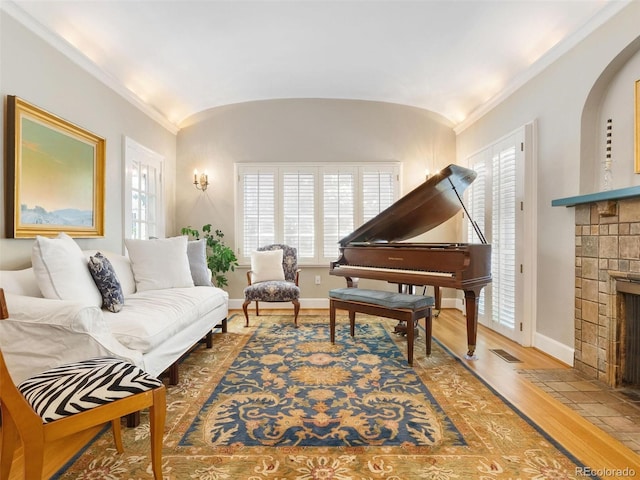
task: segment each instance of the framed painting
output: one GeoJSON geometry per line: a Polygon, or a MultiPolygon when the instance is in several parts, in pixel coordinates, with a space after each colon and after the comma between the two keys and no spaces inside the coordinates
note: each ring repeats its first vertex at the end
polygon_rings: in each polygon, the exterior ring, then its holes
{"type": "Polygon", "coordinates": [[[104,139],[15,96],[7,96],[7,111],[6,200],[6,233],[8,238],[29,238],[38,235],[53,236],[63,231],[73,237],[100,237],[104,235],[105,143],[104,139]]]}
{"type": "Polygon", "coordinates": [[[635,81],[635,127],[634,131],[635,149],[635,173],[640,173],[640,80],[635,81]]]}

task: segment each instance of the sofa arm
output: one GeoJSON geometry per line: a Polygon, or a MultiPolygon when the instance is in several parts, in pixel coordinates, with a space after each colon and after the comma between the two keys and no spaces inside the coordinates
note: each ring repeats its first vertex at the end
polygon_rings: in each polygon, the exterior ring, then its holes
{"type": "Polygon", "coordinates": [[[45,370],[62,364],[96,357],[113,356],[127,360],[143,368],[143,358],[140,352],[126,348],[114,338],[99,308],[67,301],[53,300],[23,296],[8,293],[6,299],[10,318],[0,321],[0,348],[13,381],[17,384],[30,377],[45,370]]]}

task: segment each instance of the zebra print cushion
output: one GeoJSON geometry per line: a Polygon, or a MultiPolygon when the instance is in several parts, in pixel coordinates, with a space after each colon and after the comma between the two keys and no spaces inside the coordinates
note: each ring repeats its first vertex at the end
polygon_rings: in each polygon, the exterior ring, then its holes
{"type": "Polygon", "coordinates": [[[162,385],[161,381],[151,376],[138,367],[119,359],[106,357],[87,360],[55,367],[28,379],[17,387],[37,414],[47,423],[88,410],[113,401],[156,388],[162,385]]]}

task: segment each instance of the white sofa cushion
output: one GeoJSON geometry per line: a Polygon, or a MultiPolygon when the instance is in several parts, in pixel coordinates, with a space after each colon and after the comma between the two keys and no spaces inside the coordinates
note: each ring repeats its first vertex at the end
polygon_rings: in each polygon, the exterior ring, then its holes
{"type": "Polygon", "coordinates": [[[187,253],[187,236],[179,236],[165,239],[153,239],[147,240],[125,239],[125,244],[127,248],[136,285],[136,292],[152,290],[187,287],[193,287],[194,283],[191,274],[187,253]]]}
{"type": "Polygon", "coordinates": [[[38,286],[33,269],[34,268],[24,268],[26,269],[11,271],[13,270],[4,270],[0,271],[0,288],[3,288],[6,293],[11,293],[33,297],[43,298],[43,296],[38,286]]]}
{"type": "Polygon", "coordinates": [[[89,272],[87,259],[78,245],[73,239],[64,233],[60,233],[56,238],[49,238],[41,236],[37,236],[32,249],[32,265],[38,286],[45,298],[63,300],[73,300],[100,307],[102,303],[102,297],[89,272]]]}
{"type": "Polygon", "coordinates": [[[127,297],[123,309],[118,313],[103,311],[103,315],[108,323],[115,338],[128,348],[147,353],[199,319],[227,302],[226,292],[215,287],[200,286],[187,288],[176,288],[164,290],[153,290],[140,292],[127,297]]]}
{"type": "Polygon", "coordinates": [[[124,347],[114,338],[100,308],[75,302],[31,297],[5,293],[10,318],[0,321],[0,347],[12,378],[16,384],[31,376],[53,367],[69,362],[77,361],[97,356],[116,356],[127,360],[139,366],[144,366],[142,353],[124,347]]]}

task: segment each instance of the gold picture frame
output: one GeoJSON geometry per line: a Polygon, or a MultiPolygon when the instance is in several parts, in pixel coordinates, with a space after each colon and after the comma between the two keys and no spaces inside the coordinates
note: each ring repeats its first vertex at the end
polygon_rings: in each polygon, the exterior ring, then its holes
{"type": "Polygon", "coordinates": [[[7,99],[6,176],[6,234],[8,238],[32,238],[37,235],[54,236],[62,231],[73,237],[100,237],[104,235],[105,157],[106,140],[15,96],[9,95],[7,99]]]}
{"type": "Polygon", "coordinates": [[[635,81],[635,126],[634,133],[635,155],[635,173],[640,173],[640,80],[635,81]]]}

